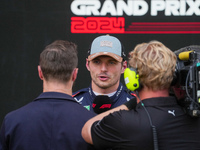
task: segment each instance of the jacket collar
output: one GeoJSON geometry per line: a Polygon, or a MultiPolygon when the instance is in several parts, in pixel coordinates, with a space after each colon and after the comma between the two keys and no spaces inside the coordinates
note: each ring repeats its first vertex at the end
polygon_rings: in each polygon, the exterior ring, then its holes
{"type": "MultiPolygon", "coordinates": [[[[121,93],[123,89],[123,85],[120,81],[118,88],[116,92],[113,96],[110,97],[112,101],[112,102],[116,102],[118,98],[118,97],[121,93]]],[[[89,93],[92,98],[93,101],[96,96],[93,92],[92,87],[91,89],[91,84],[89,88],[89,93]]]]}

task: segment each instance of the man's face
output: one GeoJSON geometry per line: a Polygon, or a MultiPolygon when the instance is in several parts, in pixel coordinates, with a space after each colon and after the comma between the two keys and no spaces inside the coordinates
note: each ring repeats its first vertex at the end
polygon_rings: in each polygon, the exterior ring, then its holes
{"type": "Polygon", "coordinates": [[[100,56],[90,61],[87,60],[86,65],[87,68],[90,72],[91,77],[92,81],[92,87],[95,92],[100,92],[102,88],[108,90],[106,91],[107,93],[112,92],[114,92],[118,87],[120,79],[121,74],[123,73],[126,66],[126,62],[124,63],[125,65],[122,65],[122,64],[111,57],[107,56],[100,56]]]}

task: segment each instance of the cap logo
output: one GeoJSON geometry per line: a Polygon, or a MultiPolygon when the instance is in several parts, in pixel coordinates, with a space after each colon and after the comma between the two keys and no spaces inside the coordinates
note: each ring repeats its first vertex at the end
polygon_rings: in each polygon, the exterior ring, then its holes
{"type": "Polygon", "coordinates": [[[104,47],[102,46],[112,47],[113,43],[109,41],[101,41],[100,46],[101,46],[104,47]]]}

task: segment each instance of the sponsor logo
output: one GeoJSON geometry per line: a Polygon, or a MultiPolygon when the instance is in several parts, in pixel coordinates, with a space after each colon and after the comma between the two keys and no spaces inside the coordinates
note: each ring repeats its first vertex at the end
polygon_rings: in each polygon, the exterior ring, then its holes
{"type": "Polygon", "coordinates": [[[92,106],[93,108],[97,105],[93,103],[92,106]]]}
{"type": "Polygon", "coordinates": [[[87,105],[83,107],[87,108],[86,109],[90,111],[90,105],[87,105]]]}
{"type": "Polygon", "coordinates": [[[175,110],[171,111],[172,110],[168,110],[168,113],[173,115],[174,117],[175,115],[175,110]]]}
{"type": "Polygon", "coordinates": [[[82,104],[83,98],[82,96],[80,99],[77,99],[75,96],[74,98],[78,103],[82,104]]]}
{"type": "Polygon", "coordinates": [[[111,104],[104,104],[99,108],[102,109],[107,108],[111,108],[111,104]]]}
{"type": "Polygon", "coordinates": [[[131,99],[127,97],[126,100],[129,101],[131,99]]]}
{"type": "Polygon", "coordinates": [[[113,43],[109,41],[101,41],[100,46],[102,47],[106,46],[104,47],[112,47],[113,45],[113,43]]]}

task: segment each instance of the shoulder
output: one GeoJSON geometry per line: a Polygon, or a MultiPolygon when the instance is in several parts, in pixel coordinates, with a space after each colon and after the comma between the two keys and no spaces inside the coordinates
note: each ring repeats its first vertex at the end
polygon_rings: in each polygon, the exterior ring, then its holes
{"type": "Polygon", "coordinates": [[[124,127],[128,124],[132,124],[132,122],[134,122],[132,118],[135,118],[131,115],[135,112],[132,111],[122,110],[119,111],[116,111],[106,116],[101,120],[96,122],[92,125],[92,131],[97,133],[98,135],[104,133],[114,134],[120,136],[118,135],[122,136],[122,133],[128,133],[122,131],[127,130],[127,127],[124,127]]]}
{"type": "MultiPolygon", "coordinates": [[[[113,127],[119,130],[128,131],[126,130],[130,128],[130,125],[134,127],[134,129],[136,129],[141,121],[140,120],[140,115],[134,110],[119,110],[121,111],[117,111],[110,114],[102,119],[102,125],[107,127],[108,126],[113,127]],[[133,119],[134,117],[134,121],[133,119]],[[123,126],[123,130],[122,128],[123,126]]],[[[125,133],[127,133],[126,131],[125,133]]]]}
{"type": "Polygon", "coordinates": [[[75,97],[80,96],[89,92],[89,88],[84,88],[82,89],[81,89],[75,92],[73,92],[72,97],[75,97]]]}
{"type": "Polygon", "coordinates": [[[31,109],[33,106],[32,104],[34,103],[32,102],[29,103],[17,109],[10,112],[5,115],[4,120],[9,122],[13,122],[13,125],[15,122],[19,122],[18,121],[23,119],[27,117],[27,114],[29,114],[31,109]]]}

